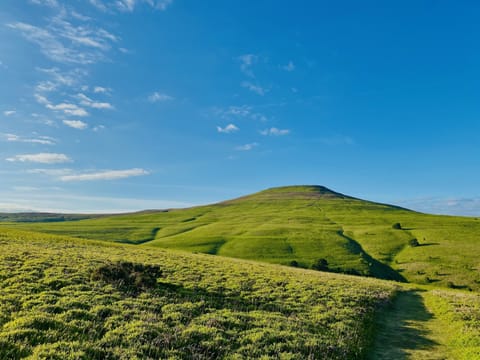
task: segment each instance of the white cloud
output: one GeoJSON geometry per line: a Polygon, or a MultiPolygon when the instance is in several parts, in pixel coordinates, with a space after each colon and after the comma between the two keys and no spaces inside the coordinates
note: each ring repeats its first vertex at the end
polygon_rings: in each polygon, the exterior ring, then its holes
{"type": "Polygon", "coordinates": [[[29,162],[49,164],[62,163],[69,162],[73,161],[69,157],[64,154],[54,153],[38,153],[36,154],[24,154],[16,155],[13,157],[8,158],[5,160],[12,162],[29,162]]]}
{"type": "Polygon", "coordinates": [[[265,95],[265,94],[268,90],[260,86],[248,81],[243,81],[241,84],[241,86],[261,96],[265,95]]]}
{"type": "Polygon", "coordinates": [[[68,115],[84,117],[89,115],[89,113],[84,109],[74,104],[68,103],[62,103],[55,105],[49,103],[45,105],[48,109],[55,111],[61,111],[68,115]]]}
{"type": "Polygon", "coordinates": [[[292,61],[288,61],[290,62],[288,64],[281,67],[284,70],[290,72],[294,71],[296,67],[292,61]]]}
{"type": "Polygon", "coordinates": [[[10,116],[15,114],[17,112],[14,110],[8,110],[6,111],[5,111],[2,113],[6,116],[10,116]]]}
{"type": "Polygon", "coordinates": [[[58,2],[55,0],[30,0],[30,3],[38,5],[42,5],[54,8],[59,6],[58,2]]]}
{"type": "Polygon", "coordinates": [[[111,88],[103,87],[99,86],[95,86],[93,90],[95,94],[96,93],[110,94],[112,90],[111,88]]]}
{"type": "Polygon", "coordinates": [[[68,126],[75,129],[82,130],[86,129],[88,126],[88,124],[82,121],[78,120],[63,120],[63,123],[68,126]]]}
{"type": "Polygon", "coordinates": [[[107,180],[113,180],[126,178],[131,177],[147,175],[150,173],[144,169],[138,168],[123,170],[110,170],[91,173],[78,174],[68,175],[61,176],[59,180],[67,182],[74,181],[84,181],[107,180]]]}
{"type": "Polygon", "coordinates": [[[24,138],[14,134],[3,134],[3,138],[4,137],[6,141],[13,142],[33,143],[45,145],[55,145],[56,141],[56,139],[46,136],[39,136],[35,138],[24,138]]]}
{"type": "Polygon", "coordinates": [[[240,68],[243,73],[249,77],[254,78],[255,76],[251,68],[258,60],[258,56],[253,54],[247,54],[237,57],[240,62],[240,68]]]}
{"type": "Polygon", "coordinates": [[[79,64],[85,65],[99,62],[105,60],[107,52],[111,49],[112,45],[118,41],[118,37],[103,29],[92,26],[89,21],[85,21],[86,17],[76,12],[74,16],[62,7],[59,14],[49,19],[49,23],[44,27],[40,27],[22,22],[8,23],[8,27],[17,31],[25,38],[29,41],[39,46],[41,52],[48,58],[57,62],[79,64]],[[74,24],[69,20],[82,21],[79,25],[74,24]]]}
{"type": "Polygon", "coordinates": [[[230,133],[238,131],[239,129],[236,125],[232,124],[229,124],[223,128],[219,126],[217,126],[217,131],[221,133],[230,133]]]}
{"type": "Polygon", "coordinates": [[[162,102],[171,101],[175,98],[171,96],[164,93],[154,92],[148,97],[148,101],[153,102],[151,103],[162,102]]]}
{"type": "Polygon", "coordinates": [[[114,109],[113,105],[107,102],[98,102],[93,100],[87,96],[81,93],[80,92],[77,96],[80,100],[81,105],[97,109],[114,109]]]}
{"type": "Polygon", "coordinates": [[[239,151],[249,151],[253,149],[259,145],[258,143],[248,143],[250,144],[240,145],[242,146],[237,146],[235,149],[239,151]]]}
{"type": "Polygon", "coordinates": [[[274,127],[260,131],[261,134],[266,136],[270,135],[275,136],[280,136],[287,135],[291,132],[290,131],[289,129],[279,129],[277,128],[274,127]]]}
{"type": "Polygon", "coordinates": [[[50,92],[56,90],[60,87],[64,86],[67,87],[71,87],[79,83],[82,77],[86,76],[87,74],[86,70],[82,69],[75,69],[71,71],[63,72],[54,66],[53,68],[43,69],[45,68],[38,68],[39,71],[48,75],[50,79],[39,82],[36,87],[37,92],[50,92]]]}
{"type": "Polygon", "coordinates": [[[255,112],[251,106],[243,105],[241,106],[232,106],[225,108],[214,108],[213,110],[216,116],[218,116],[223,119],[228,120],[234,118],[246,118],[257,121],[263,121],[263,122],[268,120],[267,116],[261,113],[255,112]]]}
{"type": "MultiPolygon", "coordinates": [[[[145,3],[158,10],[165,11],[173,2],[173,0],[117,0],[114,4],[117,9],[121,11],[130,12],[134,11],[136,6],[140,3],[145,3]]],[[[97,3],[101,2],[98,0],[90,0],[91,3],[97,3]]],[[[98,8],[98,4],[96,5],[98,8]]]]}
{"type": "Polygon", "coordinates": [[[35,169],[30,169],[26,171],[26,173],[33,174],[38,174],[52,176],[58,177],[63,176],[69,174],[70,174],[74,171],[71,169],[66,168],[62,169],[48,169],[39,168],[35,169]]]}
{"type": "Polygon", "coordinates": [[[98,126],[94,126],[92,130],[96,132],[100,131],[106,128],[105,127],[104,125],[96,125],[98,126]]]}

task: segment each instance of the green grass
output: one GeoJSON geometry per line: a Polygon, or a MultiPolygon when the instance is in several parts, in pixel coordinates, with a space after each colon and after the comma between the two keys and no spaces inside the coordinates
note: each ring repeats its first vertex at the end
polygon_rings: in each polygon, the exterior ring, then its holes
{"type": "Polygon", "coordinates": [[[228,358],[233,359],[361,359],[367,355],[372,343],[375,313],[391,299],[396,290],[395,284],[373,279],[346,276],[200,254],[192,254],[161,249],[83,240],[70,237],[0,229],[0,359],[7,359],[194,359],[228,358]],[[155,265],[163,272],[154,286],[143,278],[155,265]],[[132,281],[118,274],[118,264],[138,264],[130,274],[132,281]]]}
{"type": "Polygon", "coordinates": [[[3,223],[2,226],[90,239],[137,244],[145,246],[219,255],[287,265],[295,261],[302,267],[310,268],[317,259],[327,259],[330,271],[350,273],[438,286],[480,290],[480,263],[477,256],[480,252],[480,221],[475,218],[427,215],[392,206],[355,199],[317,186],[296,186],[276,188],[222,203],[188,209],[130,214],[75,221],[52,223],[3,223]],[[412,247],[408,245],[412,238],[417,238],[422,246],[412,247]],[[392,229],[392,224],[398,222],[402,224],[402,230],[392,229]]]}

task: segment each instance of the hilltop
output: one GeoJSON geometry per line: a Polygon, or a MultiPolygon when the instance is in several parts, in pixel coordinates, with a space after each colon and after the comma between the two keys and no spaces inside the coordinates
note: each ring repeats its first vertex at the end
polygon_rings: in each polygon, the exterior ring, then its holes
{"type": "Polygon", "coordinates": [[[480,251],[480,243],[477,239],[480,229],[480,221],[474,218],[428,215],[391,205],[367,201],[339,193],[322,186],[289,186],[269,189],[253,194],[215,204],[184,209],[147,212],[110,216],[100,218],[54,223],[4,223],[5,226],[90,239],[110,241],[225,256],[307,268],[317,267],[327,271],[375,277],[384,279],[478,290],[480,286],[480,266],[477,255],[480,251]]]}

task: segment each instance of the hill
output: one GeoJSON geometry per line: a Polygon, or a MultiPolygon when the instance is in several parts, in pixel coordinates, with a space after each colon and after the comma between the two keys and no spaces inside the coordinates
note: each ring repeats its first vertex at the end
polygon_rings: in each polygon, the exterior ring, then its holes
{"type": "Polygon", "coordinates": [[[364,279],[205,255],[199,255],[101,242],[85,241],[68,237],[2,229],[0,235],[0,359],[7,359],[214,359],[218,358],[249,359],[257,358],[268,359],[358,359],[366,357],[372,345],[375,315],[395,295],[395,285],[374,279],[364,279]]]}
{"type": "Polygon", "coordinates": [[[474,218],[428,215],[389,205],[366,201],[338,193],[321,186],[290,186],[266,190],[254,194],[216,204],[185,209],[131,214],[59,223],[9,223],[5,226],[90,239],[139,244],[145,246],[219,255],[308,268],[315,266],[324,270],[418,283],[475,290],[480,290],[480,264],[477,255],[480,251],[480,221],[474,218]]]}

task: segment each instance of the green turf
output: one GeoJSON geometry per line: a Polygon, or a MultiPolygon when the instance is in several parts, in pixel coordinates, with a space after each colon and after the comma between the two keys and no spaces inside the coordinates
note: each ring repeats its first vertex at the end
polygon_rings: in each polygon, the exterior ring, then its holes
{"type": "Polygon", "coordinates": [[[318,186],[293,186],[271,189],[237,199],[212,205],[186,209],[132,214],[58,223],[3,223],[4,226],[91,239],[140,244],[145,246],[212,254],[287,265],[295,262],[301,267],[310,267],[319,259],[327,259],[329,271],[342,272],[447,287],[480,290],[480,239],[480,221],[475,218],[427,215],[388,205],[375,203],[346,196],[318,186]],[[416,237],[421,246],[411,247],[408,242],[416,237]],[[392,224],[401,222],[402,230],[393,229],[392,224]]]}
{"type": "Polygon", "coordinates": [[[61,236],[2,229],[0,233],[0,359],[247,359],[364,359],[371,349],[375,315],[394,295],[396,287],[393,283],[372,279],[325,273],[200,254],[191,254],[160,249],[82,240],[61,236]],[[134,281],[115,271],[119,263],[135,263],[138,269],[128,274],[134,281]],[[153,266],[158,266],[163,273],[147,286],[143,278],[153,266]]]}

